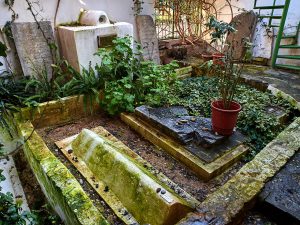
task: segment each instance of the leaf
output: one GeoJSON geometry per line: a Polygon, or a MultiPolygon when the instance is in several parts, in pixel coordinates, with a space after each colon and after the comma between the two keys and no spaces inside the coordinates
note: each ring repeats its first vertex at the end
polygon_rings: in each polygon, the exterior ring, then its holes
{"type": "Polygon", "coordinates": [[[3,43],[0,41],[0,56],[5,57],[7,57],[6,50],[7,50],[7,46],[3,43]]]}

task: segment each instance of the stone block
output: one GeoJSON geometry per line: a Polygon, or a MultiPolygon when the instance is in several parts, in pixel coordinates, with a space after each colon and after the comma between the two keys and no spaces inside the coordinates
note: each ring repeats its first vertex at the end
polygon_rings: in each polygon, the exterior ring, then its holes
{"type": "Polygon", "coordinates": [[[39,29],[37,23],[33,22],[12,23],[12,32],[17,51],[19,57],[23,72],[25,76],[36,76],[37,78],[37,73],[42,73],[42,70],[46,72],[49,79],[51,78],[52,74],[52,69],[51,64],[53,64],[53,57],[49,45],[50,43],[54,44],[54,37],[53,32],[50,21],[39,21],[40,28],[39,29]]]}
{"type": "Polygon", "coordinates": [[[91,131],[84,129],[72,143],[72,147],[74,154],[84,161],[90,170],[92,171],[96,178],[104,182],[107,186],[109,190],[113,192],[127,209],[135,218],[140,224],[174,224],[192,210],[188,204],[177,196],[172,191],[157,180],[149,171],[135,163],[133,159],[122,153],[112,145],[104,138],[91,131]]]}
{"type": "MultiPolygon", "coordinates": [[[[145,138],[151,142],[155,145],[158,146],[183,163],[203,179],[208,180],[217,175],[221,173],[230,166],[234,163],[240,160],[243,155],[248,151],[248,147],[247,147],[240,143],[240,144],[228,150],[227,152],[210,163],[206,162],[190,152],[179,142],[175,140],[164,132],[158,126],[154,126],[148,123],[136,116],[132,114],[125,114],[121,114],[121,119],[126,123],[133,129],[139,133],[145,138]]],[[[214,148],[206,150],[209,151],[214,148]]]]}
{"type": "Polygon", "coordinates": [[[24,151],[26,158],[38,181],[49,203],[56,212],[59,215],[66,225],[108,225],[108,223],[97,208],[93,204],[91,200],[84,191],[73,175],[70,172],[52,153],[48,148],[42,139],[35,131],[31,123],[29,122],[23,123],[18,121],[17,125],[21,136],[25,138],[31,137],[24,143],[24,151]]]}
{"type": "Polygon", "coordinates": [[[227,36],[226,43],[233,45],[234,49],[232,58],[236,59],[242,59],[244,56],[246,52],[246,48],[244,48],[244,39],[247,38],[251,41],[252,38],[255,30],[257,17],[255,13],[252,11],[248,12],[244,12],[234,17],[231,22],[234,26],[236,28],[237,32],[233,33],[231,33],[227,36]]]}
{"type": "Polygon", "coordinates": [[[75,27],[61,26],[58,29],[60,44],[62,52],[62,56],[78,71],[81,72],[83,68],[89,68],[90,62],[93,69],[98,62],[99,65],[101,61],[99,57],[94,55],[100,47],[105,47],[101,44],[103,41],[107,42],[107,39],[112,39],[116,37],[133,36],[133,28],[132,24],[127,23],[123,22],[119,22],[114,24],[103,24],[95,26],[79,26],[75,27]]]}
{"type": "Polygon", "coordinates": [[[275,177],[266,184],[261,194],[260,193],[260,198],[264,201],[270,204],[270,205],[287,213],[294,217],[300,221],[300,152],[298,152],[285,166],[275,177]]]}
{"type": "Polygon", "coordinates": [[[152,16],[148,15],[140,15],[136,16],[136,24],[138,35],[139,41],[143,49],[143,56],[144,60],[149,60],[153,61],[158,64],[160,64],[160,57],[158,45],[158,40],[156,31],[156,27],[154,22],[152,16]]]}

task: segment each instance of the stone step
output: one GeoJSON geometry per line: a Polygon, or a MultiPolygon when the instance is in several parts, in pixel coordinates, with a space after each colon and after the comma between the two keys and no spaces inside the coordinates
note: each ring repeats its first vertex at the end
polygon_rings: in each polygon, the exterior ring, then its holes
{"type": "Polygon", "coordinates": [[[101,137],[92,131],[84,129],[75,139],[72,143],[72,149],[74,153],[78,158],[82,159],[87,166],[93,173],[96,179],[100,180],[107,185],[107,190],[111,191],[116,196],[140,224],[173,224],[185,216],[189,212],[193,211],[192,206],[187,202],[176,195],[173,191],[163,184],[144,168],[140,166],[129,156],[124,154],[109,142],[105,137],[101,137]]]}

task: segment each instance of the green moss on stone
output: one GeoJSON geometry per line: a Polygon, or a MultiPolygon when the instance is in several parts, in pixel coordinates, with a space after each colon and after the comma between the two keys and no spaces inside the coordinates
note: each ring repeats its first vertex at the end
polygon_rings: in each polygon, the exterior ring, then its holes
{"type": "Polygon", "coordinates": [[[156,191],[159,188],[169,190],[165,186],[156,181],[148,171],[146,173],[145,168],[141,168],[130,158],[117,149],[112,146],[103,138],[101,138],[96,134],[88,130],[84,129],[72,143],[72,148],[75,154],[83,159],[89,168],[98,179],[106,183],[109,188],[120,200],[123,204],[142,225],[148,223],[154,225],[168,223],[174,220],[190,210],[188,205],[168,191],[164,196],[169,196],[172,202],[168,202],[161,197],[156,191]]]}
{"type": "MultiPolygon", "coordinates": [[[[92,203],[79,184],[73,176],[68,170],[51,152],[47,147],[40,136],[35,132],[33,132],[29,140],[25,143],[24,148],[25,155],[39,182],[45,191],[45,194],[51,205],[58,211],[59,215],[63,217],[66,224],[73,225],[91,225],[108,224],[108,223],[92,203]]],[[[30,135],[33,128],[29,122],[19,124],[20,131],[26,138],[30,135]]]]}

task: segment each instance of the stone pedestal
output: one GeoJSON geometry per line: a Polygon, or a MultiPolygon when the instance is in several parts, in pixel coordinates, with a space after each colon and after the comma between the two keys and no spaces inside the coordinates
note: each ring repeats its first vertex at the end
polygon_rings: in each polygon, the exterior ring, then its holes
{"type": "Polygon", "coordinates": [[[123,22],[112,24],[104,24],[96,26],[82,26],[72,27],[62,26],[58,28],[59,37],[62,53],[62,55],[76,70],[81,72],[83,68],[88,68],[90,63],[93,68],[98,63],[100,63],[100,57],[93,55],[97,52],[98,48],[104,48],[108,47],[112,44],[112,40],[116,37],[123,37],[127,35],[133,36],[133,27],[131,24],[123,22]]]}

